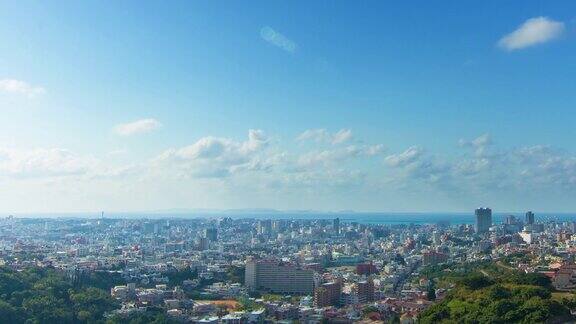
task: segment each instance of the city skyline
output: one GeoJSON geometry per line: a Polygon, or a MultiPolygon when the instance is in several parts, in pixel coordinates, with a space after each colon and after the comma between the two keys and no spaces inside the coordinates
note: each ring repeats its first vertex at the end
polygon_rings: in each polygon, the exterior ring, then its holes
{"type": "Polygon", "coordinates": [[[34,1],[0,3],[0,113],[0,212],[7,214],[73,212],[132,212],[177,209],[252,209],[381,212],[466,212],[483,205],[498,211],[576,212],[576,159],[574,99],[575,3],[530,1],[519,4],[488,1],[474,5],[455,2],[413,5],[369,2],[352,6],[328,2],[263,2],[248,11],[242,3],[172,1],[169,6],[150,2],[93,2],[48,4],[34,1]]]}
{"type": "Polygon", "coordinates": [[[520,217],[511,216],[493,221],[490,208],[477,208],[477,224],[430,220],[420,223],[365,223],[356,219],[322,218],[294,219],[211,217],[170,219],[130,218],[60,218],[56,219],[0,217],[0,263],[4,313],[3,319],[14,324],[27,321],[88,323],[90,319],[106,319],[106,323],[149,322],[213,324],[316,323],[371,323],[375,321],[398,322],[409,324],[469,321],[488,318],[490,322],[523,323],[568,322],[574,319],[576,228],[574,217],[562,221],[550,220],[526,211],[526,222],[520,217]],[[467,302],[470,307],[463,310],[452,305],[467,302]],[[29,307],[36,304],[47,305],[41,308],[29,307]]]}
{"type": "Polygon", "coordinates": [[[0,0],[0,297],[0,323],[92,324],[151,323],[176,324],[309,324],[576,323],[576,91],[576,1],[347,1],[322,0],[310,1],[92,0],[76,1],[0,0]]]}

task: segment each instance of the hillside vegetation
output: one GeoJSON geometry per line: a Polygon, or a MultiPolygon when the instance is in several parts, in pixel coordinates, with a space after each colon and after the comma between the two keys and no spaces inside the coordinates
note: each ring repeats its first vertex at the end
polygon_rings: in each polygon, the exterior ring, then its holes
{"type": "Polygon", "coordinates": [[[572,320],[570,309],[576,305],[572,295],[555,298],[552,293],[553,289],[548,278],[537,273],[526,274],[504,268],[491,263],[479,263],[463,271],[447,268],[429,272],[432,278],[445,284],[449,283],[455,286],[442,301],[432,306],[422,313],[419,319],[419,323],[559,323],[572,320]]]}

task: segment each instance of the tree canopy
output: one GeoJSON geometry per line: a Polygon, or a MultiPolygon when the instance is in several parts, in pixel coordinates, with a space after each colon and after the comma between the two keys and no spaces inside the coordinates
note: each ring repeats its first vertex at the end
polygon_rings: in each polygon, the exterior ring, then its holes
{"type": "Polygon", "coordinates": [[[0,267],[0,321],[10,323],[104,323],[104,314],[119,307],[116,301],[112,299],[107,291],[75,282],[62,273],[53,269],[39,268],[32,268],[19,271],[15,271],[5,267],[0,267]]]}
{"type": "Polygon", "coordinates": [[[571,318],[569,307],[571,302],[567,300],[557,300],[552,297],[550,279],[538,273],[527,274],[514,271],[503,270],[493,265],[467,273],[451,280],[457,285],[443,300],[424,311],[419,318],[419,323],[540,323],[565,320],[571,318]]]}

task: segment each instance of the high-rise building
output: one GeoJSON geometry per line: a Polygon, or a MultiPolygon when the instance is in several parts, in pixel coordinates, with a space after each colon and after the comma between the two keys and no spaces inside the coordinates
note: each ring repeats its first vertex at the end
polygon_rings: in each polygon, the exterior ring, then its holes
{"type": "Polygon", "coordinates": [[[206,229],[205,230],[205,236],[208,240],[212,242],[216,242],[217,240],[217,229],[215,228],[208,228],[206,229]]]}
{"type": "Polygon", "coordinates": [[[358,296],[358,300],[360,303],[364,303],[374,301],[374,292],[375,292],[373,280],[370,277],[368,280],[362,281],[357,282],[354,287],[354,291],[357,295],[358,296]]]}
{"type": "Polygon", "coordinates": [[[286,227],[286,222],[283,220],[274,220],[272,224],[272,231],[276,233],[283,233],[286,227]]]}
{"type": "Polygon", "coordinates": [[[314,290],[314,304],[316,307],[320,307],[335,306],[338,302],[340,298],[342,291],[342,283],[339,281],[335,281],[333,282],[325,283],[321,285],[314,290]]]}
{"type": "Polygon", "coordinates": [[[436,230],[432,232],[432,241],[435,246],[436,244],[436,246],[441,244],[441,233],[438,231],[436,230]]]}
{"type": "Polygon", "coordinates": [[[246,261],[245,280],[245,285],[252,291],[258,290],[267,291],[274,293],[289,294],[312,294],[314,289],[314,271],[310,269],[305,269],[289,264],[285,264],[275,260],[257,260],[250,258],[246,261]]]}
{"type": "Polygon", "coordinates": [[[199,237],[198,240],[198,249],[202,251],[210,249],[209,248],[209,240],[205,237],[199,237]]]}
{"type": "Polygon", "coordinates": [[[517,223],[516,217],[513,215],[510,215],[506,216],[505,224],[508,225],[513,225],[517,223]]]}
{"type": "Polygon", "coordinates": [[[476,232],[480,234],[481,233],[485,233],[489,231],[489,229],[492,225],[492,210],[489,208],[482,208],[482,207],[475,210],[476,222],[476,232]]]}
{"type": "Polygon", "coordinates": [[[525,215],[525,220],[526,224],[534,224],[535,218],[535,216],[533,212],[531,211],[527,211],[525,215]]]}
{"type": "Polygon", "coordinates": [[[335,218],[333,221],[333,227],[334,233],[339,234],[340,232],[340,220],[339,218],[335,218]]]}
{"type": "Polygon", "coordinates": [[[270,235],[272,231],[272,221],[268,219],[266,220],[260,220],[257,225],[257,230],[258,234],[261,234],[270,235]]]}

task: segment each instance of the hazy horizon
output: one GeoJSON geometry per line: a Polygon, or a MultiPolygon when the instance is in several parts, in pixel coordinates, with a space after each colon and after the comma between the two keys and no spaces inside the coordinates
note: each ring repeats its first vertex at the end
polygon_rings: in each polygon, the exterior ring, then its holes
{"type": "MultiPolygon", "coordinates": [[[[98,218],[110,216],[114,218],[141,216],[152,216],[157,215],[162,218],[177,217],[192,217],[192,218],[233,216],[244,217],[278,217],[296,215],[308,216],[312,219],[316,217],[331,216],[335,217],[348,216],[350,217],[361,216],[387,217],[397,215],[409,215],[429,217],[446,216],[466,216],[474,217],[474,210],[470,211],[355,211],[351,210],[345,211],[299,210],[250,209],[230,209],[226,210],[208,209],[177,209],[173,210],[153,210],[131,211],[82,211],[60,212],[29,212],[7,213],[0,213],[0,217],[15,216],[23,216],[27,218],[41,218],[48,216],[56,218],[63,217],[73,217],[80,216],[83,218],[98,218]]],[[[532,211],[538,217],[572,216],[576,216],[576,212],[538,211],[532,211]]],[[[493,215],[500,217],[511,215],[523,217],[527,211],[493,211],[493,215]]]]}

